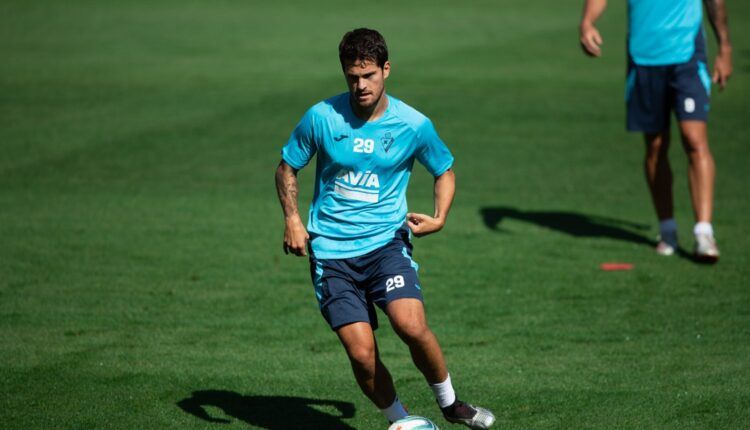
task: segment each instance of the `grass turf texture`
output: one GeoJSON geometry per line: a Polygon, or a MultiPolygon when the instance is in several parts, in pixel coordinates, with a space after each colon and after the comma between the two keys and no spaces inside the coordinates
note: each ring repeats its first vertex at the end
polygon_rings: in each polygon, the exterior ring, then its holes
{"type": "MultiPolygon", "coordinates": [[[[282,220],[271,178],[283,143],[306,107],[344,89],[335,49],[342,33],[359,25],[379,28],[390,43],[393,65],[388,91],[428,114],[457,157],[458,195],[446,230],[415,242],[431,325],[442,342],[459,395],[493,409],[500,428],[747,428],[750,422],[750,289],[747,109],[750,63],[749,5],[743,1],[729,3],[735,52],[735,76],[724,93],[714,92],[710,132],[718,170],[715,225],[723,254],[718,266],[700,266],[683,257],[658,258],[649,244],[657,232],[641,169],[642,142],[623,131],[625,9],[614,2],[600,23],[606,42],[604,59],[584,59],[577,46],[578,1],[533,0],[528,2],[386,2],[359,5],[345,2],[3,2],[0,6],[0,285],[0,424],[4,428],[213,428],[229,421],[229,428],[384,429],[387,423],[356,388],[344,353],[318,313],[305,261],[281,253],[282,220]],[[604,260],[635,263],[633,271],[609,273],[597,269],[604,260]]],[[[385,325],[378,333],[382,354],[409,409],[448,428],[403,346],[385,325]]],[[[672,156],[675,172],[676,212],[684,247],[690,249],[692,220],[683,153],[675,141],[672,156]]],[[[412,211],[431,212],[431,178],[416,166],[409,195],[412,211]]],[[[313,169],[301,172],[303,208],[310,201],[313,169]]]]}

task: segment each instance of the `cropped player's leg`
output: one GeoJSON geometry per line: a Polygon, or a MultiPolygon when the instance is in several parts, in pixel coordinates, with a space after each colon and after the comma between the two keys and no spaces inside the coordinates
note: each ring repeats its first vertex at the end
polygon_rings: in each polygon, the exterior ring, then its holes
{"type": "Polygon", "coordinates": [[[682,143],[689,160],[689,183],[696,222],[711,222],[712,214],[713,193],[715,173],[715,164],[708,143],[706,122],[701,121],[681,121],[679,125],[682,137],[682,143]]]}
{"type": "Polygon", "coordinates": [[[670,141],[669,130],[658,133],[648,133],[644,134],[646,149],[644,167],[646,178],[650,193],[660,224],[660,239],[656,249],[660,255],[672,255],[677,247],[677,230],[673,215],[673,197],[672,190],[673,176],[668,156],[670,141]]]}
{"type": "Polygon", "coordinates": [[[709,149],[706,125],[710,108],[710,77],[707,66],[702,31],[696,37],[696,49],[690,61],[675,66],[669,85],[674,89],[673,105],[679,124],[683,146],[687,154],[689,162],[689,184],[696,223],[694,230],[696,240],[695,257],[700,261],[715,263],[720,255],[714,239],[711,221],[712,217],[715,170],[714,160],[709,149]]]}
{"type": "Polygon", "coordinates": [[[373,331],[369,323],[357,322],[338,328],[336,332],[348,355],[354,375],[363,393],[385,414],[387,419],[392,422],[408,415],[397,398],[392,378],[389,372],[380,359],[373,331]]]}
{"type": "Polygon", "coordinates": [[[322,314],[330,326],[337,334],[348,355],[355,378],[363,392],[381,411],[389,421],[393,422],[408,415],[396,395],[391,375],[380,360],[373,331],[377,326],[377,316],[373,307],[367,300],[364,290],[357,287],[358,269],[348,260],[320,260],[311,254],[311,275],[322,314]]]}
{"type": "Polygon", "coordinates": [[[719,253],[715,242],[711,223],[712,217],[715,174],[715,163],[708,144],[706,121],[687,120],[679,122],[683,146],[689,159],[689,184],[696,223],[694,230],[696,238],[696,257],[708,261],[713,262],[718,259],[719,253]]]}
{"type": "Polygon", "coordinates": [[[421,300],[413,298],[405,298],[392,301],[387,305],[386,310],[393,329],[408,346],[414,363],[422,373],[433,391],[444,416],[449,422],[464,424],[473,429],[488,429],[494,422],[496,417],[489,411],[480,407],[476,407],[457,399],[446,365],[441,348],[436,337],[427,324],[423,304],[421,300]]]}
{"type": "Polygon", "coordinates": [[[656,248],[657,253],[661,255],[672,255],[677,247],[677,228],[673,216],[672,175],[668,154],[670,143],[669,131],[671,106],[671,88],[668,81],[670,70],[667,66],[654,67],[638,66],[630,58],[626,83],[627,130],[643,133],[645,144],[644,170],[650,194],[659,222],[659,241],[656,248]]]}
{"type": "Polygon", "coordinates": [[[424,376],[428,383],[435,384],[446,380],[448,374],[444,358],[436,337],[427,324],[423,305],[420,300],[412,298],[405,298],[390,302],[387,307],[387,312],[393,329],[408,346],[414,363],[424,376]]]}

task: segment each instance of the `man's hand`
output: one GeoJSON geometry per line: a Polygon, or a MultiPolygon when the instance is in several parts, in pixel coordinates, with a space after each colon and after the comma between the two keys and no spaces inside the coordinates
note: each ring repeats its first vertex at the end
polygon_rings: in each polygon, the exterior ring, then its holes
{"type": "Polygon", "coordinates": [[[407,225],[415,236],[420,237],[436,232],[442,229],[445,224],[444,219],[431,217],[425,214],[411,213],[407,213],[407,225]]]}
{"type": "Polygon", "coordinates": [[[601,57],[601,45],[603,44],[603,40],[598,30],[593,24],[587,23],[582,23],[580,27],[580,44],[585,54],[594,57],[601,57]]]}
{"type": "Polygon", "coordinates": [[[731,49],[721,49],[714,62],[713,83],[719,84],[721,90],[723,90],[733,71],[731,49]]]}
{"type": "Polygon", "coordinates": [[[579,42],[585,54],[593,57],[597,57],[601,56],[601,46],[603,43],[603,39],[594,24],[603,13],[607,5],[607,0],[585,0],[583,14],[579,28],[579,42]]]}
{"type": "Polygon", "coordinates": [[[295,215],[285,220],[284,243],[284,250],[285,254],[291,253],[298,256],[307,256],[307,243],[310,237],[299,216],[295,215]]]}
{"type": "Polygon", "coordinates": [[[408,213],[406,218],[407,224],[413,234],[418,237],[424,236],[439,231],[444,227],[455,193],[455,174],[452,169],[448,169],[439,176],[435,177],[434,187],[435,211],[432,217],[424,214],[414,213],[408,213]]]}

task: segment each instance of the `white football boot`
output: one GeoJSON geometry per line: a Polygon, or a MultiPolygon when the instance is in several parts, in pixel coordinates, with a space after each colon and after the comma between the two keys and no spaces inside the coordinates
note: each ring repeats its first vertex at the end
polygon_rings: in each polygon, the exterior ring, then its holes
{"type": "Polygon", "coordinates": [[[694,251],[694,256],[697,261],[708,263],[716,263],[719,258],[719,251],[714,238],[712,235],[704,234],[699,234],[695,236],[696,241],[694,251]]]}

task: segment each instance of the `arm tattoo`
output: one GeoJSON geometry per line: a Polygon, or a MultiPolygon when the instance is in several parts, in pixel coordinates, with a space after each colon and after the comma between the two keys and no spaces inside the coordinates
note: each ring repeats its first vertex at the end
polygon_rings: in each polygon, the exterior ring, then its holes
{"type": "Polygon", "coordinates": [[[288,217],[299,213],[297,204],[298,196],[298,191],[296,175],[292,168],[285,166],[280,166],[276,174],[276,186],[278,195],[285,217],[288,217]]]}

